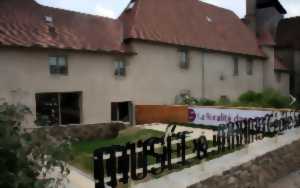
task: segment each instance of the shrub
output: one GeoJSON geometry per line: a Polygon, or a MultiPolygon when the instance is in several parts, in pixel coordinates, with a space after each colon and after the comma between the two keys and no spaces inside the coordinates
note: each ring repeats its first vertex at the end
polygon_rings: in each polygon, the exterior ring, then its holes
{"type": "Polygon", "coordinates": [[[260,104],[262,99],[262,95],[261,93],[257,93],[253,91],[249,91],[247,92],[246,92],[240,95],[239,99],[238,97],[238,102],[241,104],[249,105],[252,104],[260,104]]]}
{"type": "Polygon", "coordinates": [[[196,105],[208,106],[212,106],[216,104],[217,103],[213,100],[208,99],[204,98],[200,99],[198,99],[196,103],[198,104],[196,105]]]}
{"type": "Polygon", "coordinates": [[[284,108],[290,107],[290,101],[289,97],[281,95],[279,92],[272,89],[267,89],[262,92],[261,106],[262,105],[264,107],[284,108]]]}
{"type": "Polygon", "coordinates": [[[260,93],[252,91],[249,91],[240,95],[239,100],[238,98],[238,103],[244,106],[257,106],[261,107],[278,108],[285,108],[290,107],[290,101],[289,97],[281,95],[278,91],[271,89],[267,89],[260,93]]]}
{"type": "Polygon", "coordinates": [[[63,181],[70,172],[63,161],[67,159],[66,151],[68,147],[68,144],[62,143],[49,139],[48,135],[44,133],[36,134],[28,133],[23,129],[21,128],[21,124],[24,118],[24,115],[30,113],[30,110],[26,107],[22,105],[10,105],[6,103],[0,105],[0,188],[44,188],[49,187],[56,188],[62,186],[63,181]],[[51,172],[55,168],[59,169],[59,171],[55,177],[50,177],[51,172]]]}
{"type": "MultiPolygon", "coordinates": [[[[183,104],[190,105],[212,106],[213,106],[217,104],[219,105],[226,106],[247,106],[256,107],[277,108],[291,108],[290,103],[290,98],[286,96],[282,95],[277,91],[273,89],[266,89],[265,91],[259,92],[249,91],[244,93],[240,95],[237,101],[231,101],[229,98],[225,97],[221,97],[216,103],[216,101],[204,98],[200,99],[195,98],[191,97],[186,97],[183,104]]],[[[292,106],[297,107],[297,103],[292,106]]]]}
{"type": "Polygon", "coordinates": [[[220,97],[220,98],[217,103],[218,103],[218,105],[224,106],[231,105],[232,105],[232,104],[231,100],[227,97],[220,97]]]}
{"type": "Polygon", "coordinates": [[[217,103],[213,100],[208,99],[204,98],[198,99],[199,98],[190,97],[186,97],[184,101],[184,104],[187,105],[193,105],[208,106],[212,106],[216,104],[217,103]]]}

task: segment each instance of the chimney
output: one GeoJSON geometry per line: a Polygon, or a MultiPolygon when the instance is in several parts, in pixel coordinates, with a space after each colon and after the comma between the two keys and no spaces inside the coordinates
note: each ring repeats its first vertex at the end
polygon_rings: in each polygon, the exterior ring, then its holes
{"type": "Polygon", "coordinates": [[[246,0],[246,18],[245,16],[246,23],[251,30],[252,30],[255,34],[257,30],[256,25],[256,4],[257,0],[246,0]]]}

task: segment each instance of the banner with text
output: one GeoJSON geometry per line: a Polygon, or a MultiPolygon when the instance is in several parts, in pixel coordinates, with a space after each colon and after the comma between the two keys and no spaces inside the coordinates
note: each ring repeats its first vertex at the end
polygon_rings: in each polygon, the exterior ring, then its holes
{"type": "Polygon", "coordinates": [[[189,107],[188,110],[189,123],[208,125],[216,125],[225,124],[229,122],[233,122],[245,119],[251,118],[262,117],[268,114],[272,114],[272,111],[262,111],[250,110],[230,109],[209,108],[201,107],[189,107]]]}

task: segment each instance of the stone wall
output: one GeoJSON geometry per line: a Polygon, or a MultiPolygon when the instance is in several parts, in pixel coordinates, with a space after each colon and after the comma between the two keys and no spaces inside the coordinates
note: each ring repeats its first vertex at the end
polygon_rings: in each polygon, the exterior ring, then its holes
{"type": "Polygon", "coordinates": [[[82,126],[60,126],[46,127],[42,127],[31,129],[27,129],[28,131],[32,131],[37,134],[45,133],[49,135],[58,140],[71,139],[77,141],[81,140],[86,141],[86,140],[105,139],[109,139],[117,137],[120,131],[126,128],[127,127],[123,124],[119,123],[109,123],[105,124],[86,125],[82,126]]]}
{"type": "Polygon", "coordinates": [[[206,180],[191,186],[188,188],[266,188],[271,183],[277,180],[282,177],[286,176],[292,172],[300,169],[300,140],[274,151],[266,154],[242,165],[231,169],[231,170],[226,171],[220,176],[214,176],[206,180]]]}

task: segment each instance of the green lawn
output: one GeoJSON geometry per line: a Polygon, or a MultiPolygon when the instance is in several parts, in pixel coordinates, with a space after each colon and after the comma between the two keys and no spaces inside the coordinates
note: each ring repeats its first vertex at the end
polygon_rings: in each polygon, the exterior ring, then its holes
{"type": "MultiPolygon", "coordinates": [[[[76,142],[72,143],[72,149],[71,151],[74,157],[70,164],[82,170],[87,173],[91,174],[93,170],[93,166],[92,155],[94,151],[99,148],[114,145],[124,145],[129,142],[135,143],[139,140],[145,140],[151,137],[160,137],[165,134],[162,132],[151,130],[135,128],[130,128],[124,130],[120,132],[118,137],[111,139],[101,139],[97,140],[85,141],[76,142]]],[[[186,143],[187,147],[186,154],[192,153],[193,145],[192,140],[186,143]]],[[[150,165],[156,163],[153,157],[149,156],[148,160],[150,165]]],[[[172,153],[172,158],[176,158],[176,152],[172,153]]],[[[212,141],[208,141],[209,147],[212,147],[212,141]]],[[[162,148],[159,148],[155,150],[160,153],[162,148]]],[[[171,146],[175,149],[177,146],[171,146]]]]}
{"type": "Polygon", "coordinates": [[[165,133],[161,132],[152,130],[141,129],[135,128],[130,128],[120,132],[119,136],[115,138],[111,139],[103,139],[88,141],[83,141],[72,143],[72,153],[74,157],[74,158],[71,162],[72,165],[88,173],[91,173],[93,168],[92,153],[93,155],[94,150],[103,147],[114,145],[124,145],[128,142],[136,142],[139,140],[145,140],[151,137],[159,137],[163,135],[165,133]]]}

